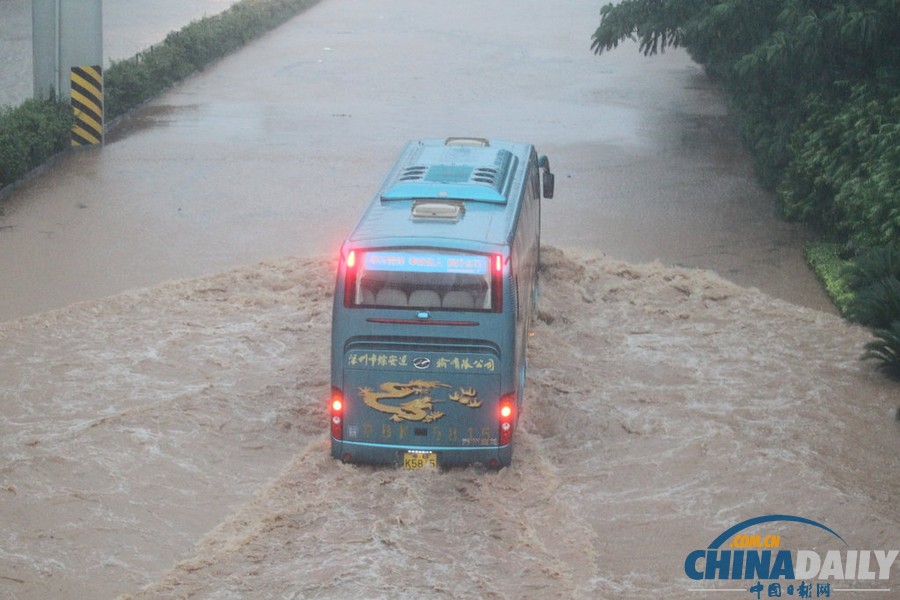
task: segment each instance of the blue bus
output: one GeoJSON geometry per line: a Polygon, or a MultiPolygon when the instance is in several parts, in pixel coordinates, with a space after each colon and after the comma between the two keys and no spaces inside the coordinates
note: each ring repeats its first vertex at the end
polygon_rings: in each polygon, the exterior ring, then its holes
{"type": "Polygon", "coordinates": [[[410,142],[401,153],[375,197],[342,245],[333,303],[330,407],[332,456],[345,462],[395,465],[408,469],[470,465],[500,468],[510,464],[515,431],[524,398],[527,332],[536,303],[540,242],[541,197],[552,198],[554,183],[548,160],[528,144],[478,138],[451,138],[410,142]]]}

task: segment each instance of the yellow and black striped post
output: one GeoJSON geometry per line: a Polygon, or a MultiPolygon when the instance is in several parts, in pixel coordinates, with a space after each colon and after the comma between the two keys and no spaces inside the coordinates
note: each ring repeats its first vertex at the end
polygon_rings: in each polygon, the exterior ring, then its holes
{"type": "Polygon", "coordinates": [[[79,66],[71,68],[71,103],[75,119],[75,123],[72,130],[71,146],[97,145],[103,143],[103,109],[102,68],[98,66],[79,66]]]}

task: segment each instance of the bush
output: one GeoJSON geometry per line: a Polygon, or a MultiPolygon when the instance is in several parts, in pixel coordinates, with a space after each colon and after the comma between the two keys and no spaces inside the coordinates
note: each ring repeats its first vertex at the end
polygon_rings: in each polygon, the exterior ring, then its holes
{"type": "Polygon", "coordinates": [[[886,246],[870,249],[852,261],[845,274],[845,280],[853,295],[848,307],[848,316],[858,322],[879,329],[887,329],[896,321],[900,321],[900,246],[886,246]]]}
{"type": "Polygon", "coordinates": [[[69,104],[52,101],[29,100],[16,108],[0,108],[0,188],[14,182],[55,155],[68,147],[70,140],[70,133],[75,120],[69,104]]]}
{"type": "Polygon", "coordinates": [[[824,284],[842,315],[861,324],[874,328],[875,341],[866,344],[863,358],[881,360],[879,368],[890,375],[900,376],[900,244],[871,248],[850,259],[843,257],[847,247],[841,244],[816,242],[807,244],[805,248],[806,258],[824,284]]]}
{"type": "Polygon", "coordinates": [[[886,373],[894,377],[900,378],[900,321],[894,321],[889,328],[876,330],[874,334],[877,340],[870,342],[865,345],[866,352],[863,356],[864,359],[873,359],[881,361],[879,368],[886,373]]]}
{"type": "Polygon", "coordinates": [[[789,218],[812,223],[829,234],[847,240],[851,247],[859,248],[889,244],[900,237],[900,143],[900,94],[881,93],[873,85],[859,85],[854,87],[845,101],[819,96],[812,97],[807,104],[809,116],[792,138],[791,147],[793,159],[778,190],[778,196],[783,214],[789,218]]]}
{"type": "Polygon", "coordinates": [[[804,248],[806,260],[814,270],[842,315],[848,315],[849,307],[854,294],[848,285],[845,275],[852,262],[842,256],[842,245],[833,243],[808,242],[804,248]]]}
{"type": "Polygon", "coordinates": [[[844,272],[844,280],[851,293],[847,314],[851,319],[874,328],[876,340],[867,344],[864,358],[881,360],[880,368],[893,374],[900,374],[900,243],[867,250],[851,262],[844,272]]]}
{"type": "Polygon", "coordinates": [[[900,320],[900,280],[895,275],[871,283],[856,293],[853,297],[848,315],[854,320],[869,326],[881,329],[890,327],[894,321],[900,320]]]}
{"type": "Polygon", "coordinates": [[[892,244],[887,246],[872,248],[862,253],[849,262],[844,274],[848,287],[853,290],[861,290],[872,283],[891,277],[900,277],[900,244],[892,244]]]}

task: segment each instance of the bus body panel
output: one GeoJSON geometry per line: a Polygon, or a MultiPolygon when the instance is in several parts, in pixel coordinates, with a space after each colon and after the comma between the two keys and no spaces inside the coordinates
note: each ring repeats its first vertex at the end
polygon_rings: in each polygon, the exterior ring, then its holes
{"type": "Polygon", "coordinates": [[[409,143],[342,247],[334,294],[331,359],[332,365],[331,455],[347,462],[416,466],[429,459],[439,466],[479,464],[499,468],[511,462],[514,432],[524,395],[527,330],[535,295],[539,248],[541,163],[552,186],[549,162],[527,144],[481,140],[459,146],[449,140],[429,140],[409,143]]]}
{"type": "Polygon", "coordinates": [[[428,351],[409,346],[356,344],[344,354],[343,387],[347,409],[344,413],[343,440],[332,450],[338,458],[349,455],[354,462],[390,462],[402,465],[402,452],[428,450],[437,453],[439,465],[478,463],[488,464],[499,458],[499,429],[500,367],[498,353],[483,349],[474,352],[450,347],[428,351]]]}

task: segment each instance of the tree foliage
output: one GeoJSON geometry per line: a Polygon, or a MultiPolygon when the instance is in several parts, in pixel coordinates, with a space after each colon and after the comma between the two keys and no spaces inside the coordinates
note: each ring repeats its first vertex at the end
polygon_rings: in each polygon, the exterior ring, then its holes
{"type": "Polygon", "coordinates": [[[668,47],[680,47],[683,43],[684,27],[706,2],[702,0],[683,0],[675,2],[664,0],[630,0],[617,5],[608,4],[601,8],[601,25],[593,36],[592,48],[599,54],[616,47],[625,38],[639,41],[641,51],[646,55],[662,52],[668,47]]]}
{"type": "Polygon", "coordinates": [[[791,151],[792,159],[777,189],[783,214],[788,218],[809,222],[838,236],[853,249],[887,245],[900,238],[900,95],[886,97],[869,84],[858,84],[852,88],[845,102],[830,101],[819,95],[812,95],[807,102],[807,118],[792,138],[791,151]]]}

